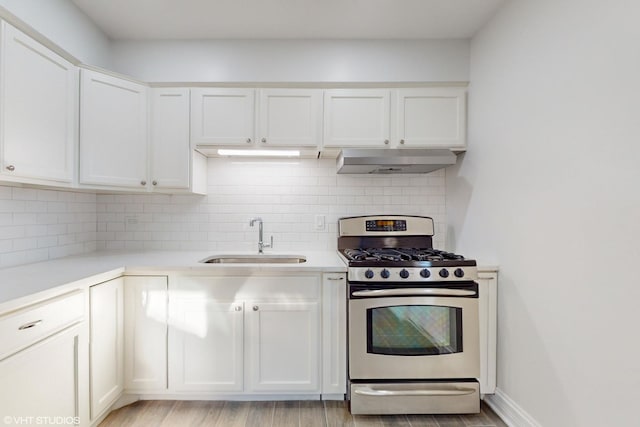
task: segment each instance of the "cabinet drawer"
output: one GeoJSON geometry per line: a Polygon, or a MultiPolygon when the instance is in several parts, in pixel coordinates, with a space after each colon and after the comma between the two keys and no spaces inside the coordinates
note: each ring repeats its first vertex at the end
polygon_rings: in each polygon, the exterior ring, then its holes
{"type": "Polygon", "coordinates": [[[16,352],[48,336],[53,334],[74,323],[82,320],[84,313],[84,298],[83,291],[77,290],[10,313],[0,316],[0,334],[3,338],[0,342],[0,359],[16,352]]]}

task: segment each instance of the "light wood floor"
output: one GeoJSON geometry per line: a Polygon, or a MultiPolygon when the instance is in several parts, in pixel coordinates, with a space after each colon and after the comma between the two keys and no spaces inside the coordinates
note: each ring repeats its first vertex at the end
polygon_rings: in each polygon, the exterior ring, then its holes
{"type": "Polygon", "coordinates": [[[397,415],[375,416],[351,415],[344,401],[321,401],[267,401],[249,402],[227,401],[140,401],[112,412],[100,425],[100,427],[141,426],[166,427],[209,426],[232,427],[248,426],[263,427],[295,427],[372,426],[426,427],[507,427],[486,405],[482,405],[480,414],[470,415],[397,415]]]}

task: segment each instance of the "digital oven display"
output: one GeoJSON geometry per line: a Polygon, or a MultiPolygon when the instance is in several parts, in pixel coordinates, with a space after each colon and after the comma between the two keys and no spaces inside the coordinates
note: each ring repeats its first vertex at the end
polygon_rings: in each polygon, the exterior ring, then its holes
{"type": "Polygon", "coordinates": [[[406,220],[366,220],[366,231],[381,232],[385,232],[406,231],[407,227],[406,220]]]}

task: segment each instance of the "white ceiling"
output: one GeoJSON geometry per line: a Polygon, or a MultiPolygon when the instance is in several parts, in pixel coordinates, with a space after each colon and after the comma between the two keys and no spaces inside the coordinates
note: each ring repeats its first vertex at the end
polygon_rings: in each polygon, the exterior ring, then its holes
{"type": "Polygon", "coordinates": [[[509,0],[71,0],[82,10],[112,39],[297,39],[418,39],[469,38],[493,16],[500,5],[509,0]]]}

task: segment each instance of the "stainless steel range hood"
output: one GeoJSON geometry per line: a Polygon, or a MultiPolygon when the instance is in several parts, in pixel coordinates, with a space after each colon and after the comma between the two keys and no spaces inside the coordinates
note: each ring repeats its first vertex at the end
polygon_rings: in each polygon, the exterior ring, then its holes
{"type": "Polygon", "coordinates": [[[456,164],[456,155],[448,149],[343,149],[337,159],[337,173],[342,174],[393,174],[428,173],[452,165],[456,164]]]}

